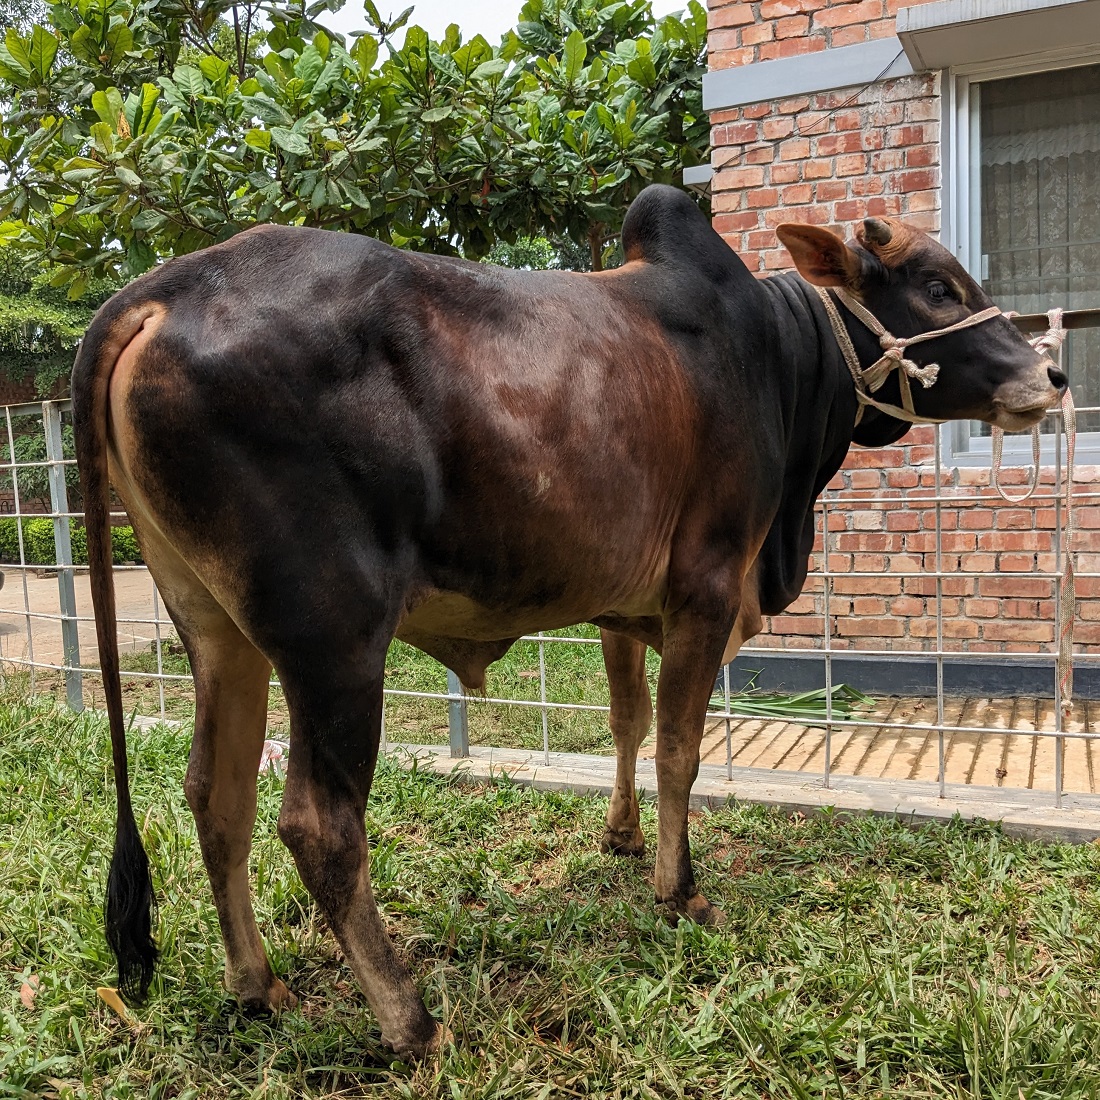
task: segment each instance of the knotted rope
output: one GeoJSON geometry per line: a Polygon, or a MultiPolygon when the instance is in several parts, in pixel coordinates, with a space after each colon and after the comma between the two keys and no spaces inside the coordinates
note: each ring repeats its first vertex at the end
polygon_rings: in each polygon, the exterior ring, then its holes
{"type": "MultiPolygon", "coordinates": [[[[1073,545],[1076,528],[1073,507],[1073,490],[1076,432],[1076,412],[1071,390],[1067,387],[1063,394],[1060,405],[1067,446],[1067,461],[1064,502],[1063,535],[1064,567],[1058,582],[1059,633],[1056,669],[1061,705],[1066,715],[1072,708],[1073,664],[1072,644],[1076,608],[1073,545]]],[[[1008,494],[1000,483],[1004,431],[996,426],[992,430],[992,460],[991,481],[999,496],[1008,503],[1018,504],[1028,501],[1037,489],[1040,473],[1040,429],[1036,424],[1032,429],[1032,467],[1029,484],[1022,495],[1015,497],[1008,494]]],[[[1040,355],[1058,350],[1066,338],[1061,308],[1048,311],[1048,331],[1028,342],[1040,355]]]]}
{"type": "MultiPolygon", "coordinates": [[[[851,339],[830,291],[815,286],[854,383],[859,407],[855,422],[858,426],[867,405],[896,418],[916,424],[939,424],[947,421],[916,415],[909,379],[916,378],[926,389],[935,383],[940,367],[934,363],[921,367],[902,354],[907,347],[976,325],[998,316],[1016,316],[992,306],[950,326],[906,338],[894,338],[864,305],[839,288],[832,289],[837,299],[878,338],[884,354],[868,368],[862,369],[851,339]],[[903,408],[876,400],[872,396],[897,368],[903,408]]],[[[1076,430],[1076,414],[1071,392],[1067,386],[1060,403],[1067,442],[1067,473],[1064,503],[1064,537],[1065,565],[1059,580],[1058,605],[1060,619],[1056,670],[1061,706],[1066,714],[1071,710],[1073,677],[1072,644],[1076,608],[1073,557],[1073,544],[1076,528],[1073,512],[1073,476],[1076,430]]],[[[999,485],[1004,431],[994,426],[992,433],[993,455],[991,482],[1001,497],[1011,503],[1023,503],[1033,495],[1039,482],[1040,440],[1038,425],[1032,428],[1033,466],[1030,485],[1022,496],[1013,498],[999,485]]],[[[1048,312],[1048,332],[1029,342],[1041,355],[1059,349],[1065,339],[1061,308],[1048,312]]]]}
{"type": "Polygon", "coordinates": [[[833,288],[833,295],[879,339],[884,354],[866,369],[862,368],[848,332],[829,290],[815,286],[854,382],[860,407],[855,422],[858,426],[866,406],[872,406],[898,419],[918,424],[938,424],[946,421],[916,415],[911,392],[910,378],[915,378],[925,388],[932,387],[941,369],[934,363],[922,367],[904,356],[904,350],[910,346],[974,326],[1001,315],[1002,311],[997,306],[991,306],[952,325],[906,338],[895,338],[864,305],[841,289],[833,288]],[[870,396],[879,390],[894,369],[899,371],[899,384],[903,408],[877,400],[870,396]]]}

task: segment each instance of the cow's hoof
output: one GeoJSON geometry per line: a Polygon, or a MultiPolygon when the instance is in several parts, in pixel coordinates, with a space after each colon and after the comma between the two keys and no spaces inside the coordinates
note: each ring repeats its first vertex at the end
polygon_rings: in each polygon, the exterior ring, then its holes
{"type": "Polygon", "coordinates": [[[243,1010],[248,1013],[260,1015],[274,1014],[297,1007],[298,999],[280,978],[272,977],[265,993],[252,993],[238,990],[234,991],[243,1010]]]}
{"type": "Polygon", "coordinates": [[[613,829],[609,827],[605,831],[599,845],[601,853],[621,856],[640,857],[645,853],[645,839],[640,827],[625,831],[613,829]]]}
{"type": "Polygon", "coordinates": [[[702,893],[697,893],[683,901],[670,900],[657,903],[672,921],[684,918],[706,927],[718,927],[726,921],[725,913],[718,907],[711,904],[702,893]]]}
{"type": "Polygon", "coordinates": [[[412,1037],[399,1040],[391,1040],[383,1034],[383,1041],[392,1048],[397,1056],[404,1061],[411,1063],[420,1062],[441,1052],[446,1046],[454,1044],[454,1037],[449,1028],[436,1024],[434,1032],[427,1040],[412,1037]]]}

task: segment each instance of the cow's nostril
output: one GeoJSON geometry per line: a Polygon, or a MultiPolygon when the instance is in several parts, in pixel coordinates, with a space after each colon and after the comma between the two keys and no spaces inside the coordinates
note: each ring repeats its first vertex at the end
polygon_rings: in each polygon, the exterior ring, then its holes
{"type": "Polygon", "coordinates": [[[1051,366],[1047,368],[1048,378],[1053,386],[1060,390],[1064,390],[1068,383],[1067,376],[1060,370],[1057,367],[1051,366]]]}

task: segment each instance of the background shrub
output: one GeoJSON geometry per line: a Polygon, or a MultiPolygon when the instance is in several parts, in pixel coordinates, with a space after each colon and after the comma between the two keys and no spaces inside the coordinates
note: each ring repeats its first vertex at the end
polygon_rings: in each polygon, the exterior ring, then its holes
{"type": "MultiPolygon", "coordinates": [[[[52,519],[35,517],[22,519],[23,543],[26,564],[45,565],[56,564],[53,525],[52,519]]],[[[113,560],[116,565],[130,561],[143,562],[141,551],[131,526],[112,527],[113,560]]],[[[20,561],[17,521],[13,518],[0,519],[0,562],[16,562],[20,561]]],[[[88,560],[86,529],[82,526],[73,525],[70,529],[73,563],[86,566],[88,560]]]]}

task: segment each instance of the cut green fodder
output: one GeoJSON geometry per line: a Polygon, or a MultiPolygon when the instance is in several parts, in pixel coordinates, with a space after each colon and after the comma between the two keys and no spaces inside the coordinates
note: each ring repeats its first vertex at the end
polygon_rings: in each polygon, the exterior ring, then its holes
{"type": "MultiPolygon", "coordinates": [[[[259,818],[251,861],[258,918],[276,969],[302,997],[300,1008],[274,1019],[248,1019],[224,995],[219,931],[182,786],[191,731],[160,728],[130,739],[133,791],[160,898],[158,936],[165,955],[149,1003],[136,1011],[146,1030],[134,1036],[97,1000],[94,987],[114,980],[102,930],[102,893],[114,815],[106,723],[39,704],[0,699],[0,1095],[89,1098],[344,1098],[400,1096],[444,1100],[549,1097],[825,1098],[941,1097],[1024,1100],[1100,1097],[1100,847],[1025,844],[981,823],[909,829],[887,819],[796,818],[747,806],[691,815],[691,834],[700,886],[729,916],[718,931],[662,921],[653,912],[652,859],[618,860],[597,853],[606,800],[536,792],[506,783],[473,790],[382,760],[367,809],[373,884],[394,936],[432,1012],[447,1019],[459,1042],[438,1061],[416,1068],[392,1063],[365,1002],[274,832],[283,787],[269,776],[259,780],[259,818]],[[33,980],[36,991],[26,1007],[19,992],[33,980]]],[[[645,804],[642,825],[653,843],[656,810],[645,804]]]]}

